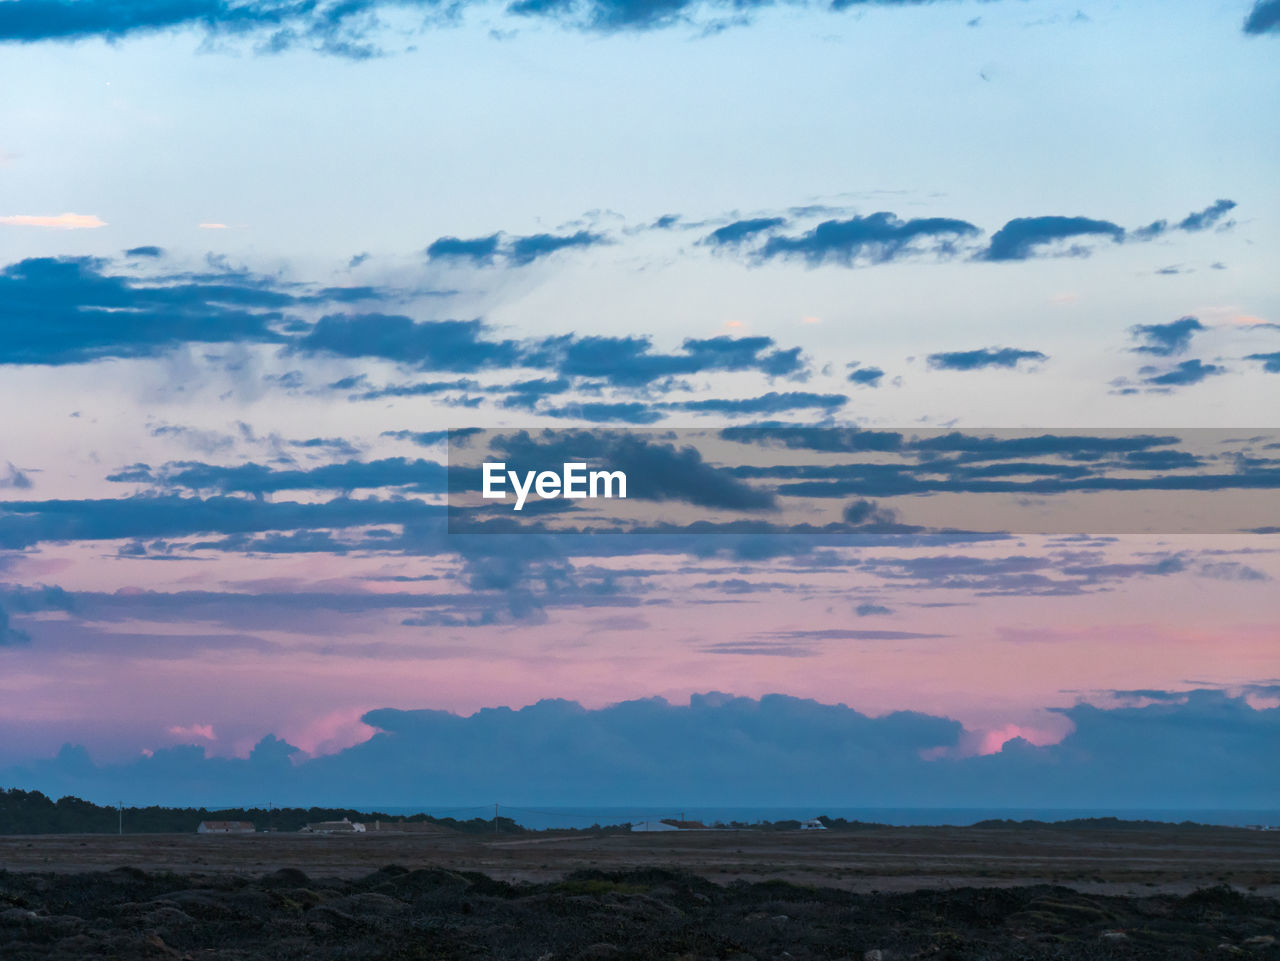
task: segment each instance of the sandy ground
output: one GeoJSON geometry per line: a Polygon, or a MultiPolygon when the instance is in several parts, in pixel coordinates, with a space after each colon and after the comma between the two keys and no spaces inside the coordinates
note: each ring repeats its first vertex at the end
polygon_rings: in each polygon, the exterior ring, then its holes
{"type": "Polygon", "coordinates": [[[660,834],[497,836],[368,834],[345,837],[264,833],[244,836],[155,835],[0,836],[0,870],[74,873],[130,866],[149,871],[258,874],[294,866],[313,876],[360,877],[389,864],[481,871],[501,880],[547,881],[581,868],[615,869],[660,866],[689,870],[717,883],[776,879],[863,892],[975,886],[994,887],[1052,882],[1093,894],[1184,894],[1201,887],[1223,884],[1273,897],[1280,897],[1280,833],[1217,828],[1128,830],[929,828],[913,827],[844,832],[689,832],[660,834]]]}

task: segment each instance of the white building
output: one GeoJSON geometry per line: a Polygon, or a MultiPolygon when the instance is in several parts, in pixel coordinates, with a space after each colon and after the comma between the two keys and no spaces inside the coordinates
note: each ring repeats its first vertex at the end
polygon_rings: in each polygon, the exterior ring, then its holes
{"type": "Polygon", "coordinates": [[[677,826],[665,822],[661,820],[648,820],[639,822],[632,823],[630,829],[633,832],[672,832],[680,830],[677,826]]]}
{"type": "Polygon", "coordinates": [[[197,833],[204,834],[247,834],[256,832],[253,823],[245,821],[202,821],[197,828],[197,833]]]}
{"type": "Polygon", "coordinates": [[[342,820],[311,823],[300,829],[301,833],[337,834],[360,833],[366,833],[366,824],[358,822],[353,822],[344,817],[342,820]]]}
{"type": "Polygon", "coordinates": [[[699,821],[683,820],[668,818],[659,820],[651,820],[633,823],[630,829],[634,832],[664,832],[675,831],[708,830],[707,826],[699,821]]]}

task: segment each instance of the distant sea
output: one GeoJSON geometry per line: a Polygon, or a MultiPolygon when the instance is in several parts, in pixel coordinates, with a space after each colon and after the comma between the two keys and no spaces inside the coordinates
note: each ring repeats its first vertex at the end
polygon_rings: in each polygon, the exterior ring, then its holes
{"type": "MultiPolygon", "coordinates": [[[[1258,810],[1180,809],[907,808],[774,807],[578,807],[498,805],[498,813],[529,829],[576,828],[672,818],[700,821],[705,824],[738,822],[751,824],[763,821],[802,820],[822,815],[849,820],[904,826],[964,826],[991,819],[1058,821],[1086,818],[1114,817],[1125,820],[1177,823],[1186,821],[1219,826],[1280,825],[1280,809],[1258,810]]],[[[494,805],[467,807],[372,807],[390,814],[407,815],[420,812],[439,817],[492,819],[494,805]]]]}

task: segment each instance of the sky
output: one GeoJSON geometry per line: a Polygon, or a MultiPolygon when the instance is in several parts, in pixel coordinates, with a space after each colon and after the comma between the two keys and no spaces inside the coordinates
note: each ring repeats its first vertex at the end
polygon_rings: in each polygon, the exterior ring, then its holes
{"type": "Polygon", "coordinates": [[[0,784],[103,798],[184,803],[319,799],[340,803],[752,803],[855,799],[868,776],[903,803],[1262,807],[1280,787],[1256,772],[1280,741],[1280,461],[1274,435],[1280,400],[1277,0],[697,3],[680,0],[519,0],[515,3],[0,0],[0,784]],[[711,508],[690,493],[704,474],[718,491],[830,508],[850,526],[841,533],[450,534],[444,509],[449,428],[638,430],[681,428],[824,429],[799,447],[771,446],[754,473],[706,461],[655,510],[657,520],[711,508]],[[1135,491],[1118,512],[1163,518],[1145,528],[1073,513],[1062,527],[963,528],[975,492],[999,477],[1011,499],[1076,496],[1102,477],[1124,476],[1135,491]],[[1036,452],[920,444],[918,437],[1017,428],[1027,438],[1118,433],[1128,445],[1036,452]],[[883,484],[820,446],[855,429],[899,433],[908,467],[883,484]],[[1191,534],[1157,489],[1171,483],[1213,499],[1216,522],[1191,534]],[[1228,428],[1230,444],[1206,453],[1186,431],[1228,428]],[[1216,788],[1194,783],[1212,759],[1216,788]]]}

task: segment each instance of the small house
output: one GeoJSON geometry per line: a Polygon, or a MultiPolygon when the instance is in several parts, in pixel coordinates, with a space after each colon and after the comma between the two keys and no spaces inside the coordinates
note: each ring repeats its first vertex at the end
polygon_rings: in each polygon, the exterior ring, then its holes
{"type": "Polygon", "coordinates": [[[699,821],[666,818],[659,820],[650,820],[631,823],[631,832],[660,832],[702,830],[709,830],[705,824],[699,821]]]}
{"type": "Polygon", "coordinates": [[[366,833],[366,825],[359,822],[353,822],[344,817],[341,821],[327,821],[311,823],[300,829],[300,833],[335,834],[366,833]]]}
{"type": "Polygon", "coordinates": [[[254,823],[245,821],[203,821],[198,825],[197,833],[202,834],[251,834],[255,832],[254,823]]]}

